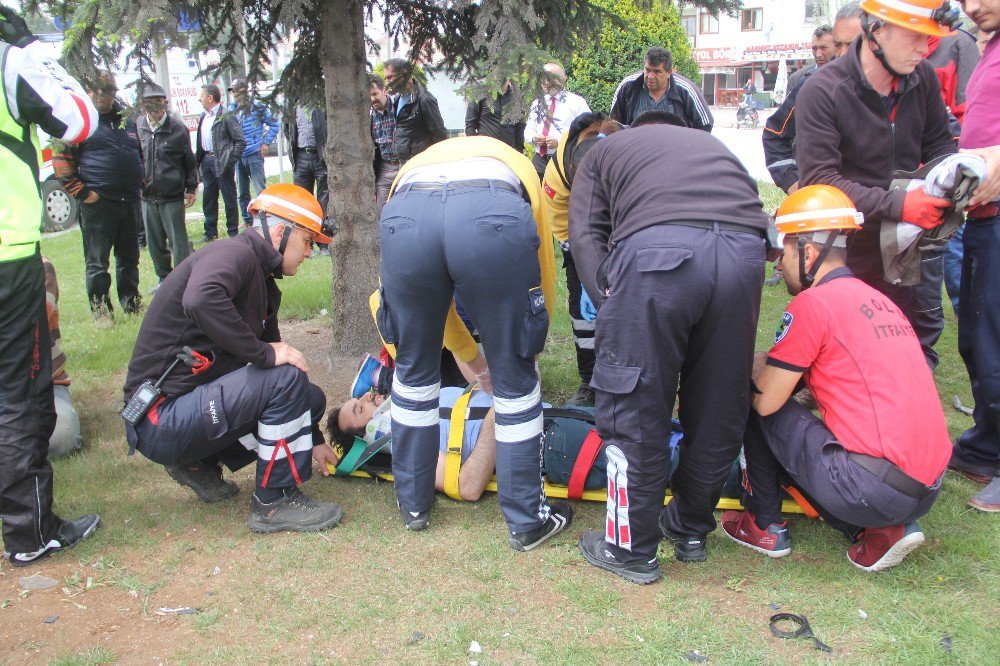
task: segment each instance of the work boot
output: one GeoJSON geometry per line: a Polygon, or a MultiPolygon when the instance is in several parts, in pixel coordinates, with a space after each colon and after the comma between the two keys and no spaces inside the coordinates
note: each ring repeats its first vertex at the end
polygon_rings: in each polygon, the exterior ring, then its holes
{"type": "Polygon", "coordinates": [[[218,237],[214,236],[209,236],[206,234],[200,238],[197,242],[202,244],[209,243],[213,241],[218,237]]]}
{"type": "Polygon", "coordinates": [[[858,541],[848,549],[847,555],[852,564],[867,572],[873,572],[883,570],[899,564],[913,550],[925,541],[924,535],[917,523],[913,522],[907,525],[896,525],[878,528],[866,528],[859,534],[858,541]]]}
{"type": "Polygon", "coordinates": [[[208,503],[216,503],[233,497],[239,492],[239,488],[234,482],[222,479],[222,467],[215,465],[207,465],[201,462],[197,462],[188,464],[175,466],[165,466],[167,472],[178,484],[193,489],[201,501],[208,503]]]}
{"type": "Polygon", "coordinates": [[[400,516],[407,530],[414,531],[421,531],[429,527],[429,510],[418,512],[410,512],[397,504],[400,516]]]}
{"type": "Polygon", "coordinates": [[[99,516],[95,514],[88,514],[71,521],[63,521],[57,531],[56,536],[38,551],[23,553],[5,553],[12,565],[19,567],[29,566],[46,558],[54,553],[70,548],[91,535],[97,528],[100,522],[99,516]]]}
{"type": "Polygon", "coordinates": [[[581,553],[588,562],[594,566],[611,572],[631,582],[644,585],[653,583],[663,575],[657,557],[647,561],[622,562],[617,559],[608,548],[603,534],[595,531],[586,531],[580,538],[578,544],[581,553]]]}
{"type": "Polygon", "coordinates": [[[537,547],[548,539],[569,527],[571,525],[574,513],[572,508],[568,504],[562,503],[552,503],[550,507],[550,515],[540,526],[532,530],[510,534],[509,541],[511,547],[520,552],[527,552],[537,547]]]}
{"type": "Polygon", "coordinates": [[[993,479],[985,488],[969,500],[968,505],[981,511],[993,513],[1000,512],[1000,476],[993,479]]]}
{"type": "Polygon", "coordinates": [[[753,513],[749,511],[725,511],[721,517],[721,524],[726,535],[739,544],[743,546],[772,558],[779,558],[791,554],[790,540],[787,521],[770,524],[766,530],[760,528],[757,524],[753,513]]]}
{"type": "Polygon", "coordinates": [[[971,463],[965,460],[959,456],[957,449],[953,448],[951,456],[948,465],[948,469],[957,472],[966,478],[978,484],[983,485],[990,484],[999,470],[996,465],[987,465],[971,463]]]}
{"type": "Polygon", "coordinates": [[[595,404],[595,390],[586,382],[582,382],[575,394],[565,403],[570,406],[584,406],[593,407],[595,404]]]}
{"type": "Polygon", "coordinates": [[[323,502],[312,499],[295,487],[285,489],[282,497],[270,503],[261,502],[254,493],[251,503],[251,510],[247,526],[253,531],[259,533],[272,533],[282,531],[311,532],[324,530],[336,526],[344,516],[340,504],[323,502]]]}
{"type": "Polygon", "coordinates": [[[707,558],[705,543],[705,538],[679,534],[668,528],[666,522],[666,510],[660,512],[659,523],[664,539],[669,540],[674,547],[675,558],[682,563],[704,562],[707,558]]]}

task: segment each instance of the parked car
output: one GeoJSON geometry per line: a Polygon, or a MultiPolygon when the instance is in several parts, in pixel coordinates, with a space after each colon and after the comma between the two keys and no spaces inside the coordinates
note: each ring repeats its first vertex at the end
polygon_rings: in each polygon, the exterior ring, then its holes
{"type": "MultiPolygon", "coordinates": [[[[39,173],[39,181],[43,206],[42,221],[42,229],[46,232],[52,232],[61,231],[72,227],[79,223],[79,205],[77,200],[64,191],[54,173],[52,165],[52,149],[47,147],[42,150],[42,163],[39,173]]],[[[46,146],[49,140],[48,136],[40,133],[41,145],[46,146]]]]}

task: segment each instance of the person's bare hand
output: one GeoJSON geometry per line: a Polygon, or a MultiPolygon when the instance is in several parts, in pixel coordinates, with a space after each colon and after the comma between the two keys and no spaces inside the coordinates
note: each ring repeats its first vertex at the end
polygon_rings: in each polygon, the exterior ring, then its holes
{"type": "Polygon", "coordinates": [[[91,191],[84,200],[84,203],[91,204],[96,203],[100,198],[97,192],[91,191]]]}
{"type": "Polygon", "coordinates": [[[184,200],[184,204],[185,208],[191,207],[194,204],[196,196],[195,192],[190,192],[185,194],[184,200]]]}
{"type": "Polygon", "coordinates": [[[793,193],[799,189],[799,181],[795,181],[794,183],[789,186],[787,193],[789,195],[793,193]]]}
{"type": "Polygon", "coordinates": [[[262,157],[266,157],[267,156],[269,152],[269,148],[267,144],[262,144],[261,148],[260,149],[260,153],[262,157]]]}
{"type": "Polygon", "coordinates": [[[551,149],[556,148],[558,144],[558,140],[553,137],[546,137],[545,142],[546,146],[551,149]]]}
{"type": "Polygon", "coordinates": [[[542,135],[535,135],[531,142],[537,146],[542,146],[546,141],[546,137],[542,135]]]}
{"type": "Polygon", "coordinates": [[[979,184],[969,202],[967,207],[973,207],[994,201],[1000,197],[1000,144],[984,148],[963,150],[960,152],[978,155],[986,161],[988,175],[985,181],[979,184]]]}
{"type": "Polygon", "coordinates": [[[288,364],[293,366],[305,372],[309,372],[309,368],[303,353],[297,349],[283,342],[274,342],[270,345],[274,348],[275,354],[275,360],[274,365],[277,366],[288,364]]]}
{"type": "Polygon", "coordinates": [[[312,452],[312,458],[319,465],[320,471],[323,476],[330,476],[331,472],[329,466],[335,467],[339,464],[340,460],[331,447],[324,443],[313,447],[312,452]]]}

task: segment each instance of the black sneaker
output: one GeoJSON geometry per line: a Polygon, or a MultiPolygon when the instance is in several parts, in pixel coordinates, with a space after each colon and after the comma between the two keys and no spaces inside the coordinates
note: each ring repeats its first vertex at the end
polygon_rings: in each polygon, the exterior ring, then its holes
{"type": "Polygon", "coordinates": [[[674,553],[677,560],[683,563],[705,562],[707,558],[705,543],[705,539],[676,533],[668,528],[665,523],[666,512],[662,511],[659,518],[659,524],[664,538],[674,546],[674,553]]]}
{"type": "Polygon", "coordinates": [[[647,562],[639,561],[628,563],[620,562],[606,547],[606,542],[603,534],[595,531],[585,531],[579,540],[579,550],[586,560],[594,566],[611,572],[631,582],[644,585],[653,583],[663,575],[658,559],[654,558],[647,562]]]}
{"type": "Polygon", "coordinates": [[[206,234],[200,238],[197,242],[202,244],[209,243],[217,239],[217,237],[215,236],[209,236],[206,234]]]}
{"type": "Polygon", "coordinates": [[[411,512],[399,506],[399,514],[407,530],[414,531],[421,531],[429,527],[429,510],[418,512],[411,512]]]}
{"type": "Polygon", "coordinates": [[[551,537],[571,526],[574,511],[568,504],[560,503],[552,503],[550,507],[550,516],[537,528],[526,532],[512,533],[509,538],[510,545],[515,551],[526,552],[535,548],[551,537]]]}
{"type": "Polygon", "coordinates": [[[586,406],[593,407],[595,404],[595,393],[593,388],[587,383],[581,383],[575,394],[567,401],[566,405],[577,406],[586,406]]]}
{"type": "Polygon", "coordinates": [[[206,465],[200,462],[176,466],[165,466],[167,472],[178,484],[193,489],[200,499],[207,503],[219,502],[233,497],[239,492],[239,488],[234,482],[222,479],[222,467],[215,465],[206,465]]]}
{"type": "Polygon", "coordinates": [[[71,521],[66,521],[57,529],[56,538],[50,540],[41,550],[25,553],[5,553],[12,565],[19,567],[29,566],[46,558],[54,553],[70,548],[91,535],[97,528],[100,522],[99,516],[95,514],[88,514],[71,521]]]}
{"type": "Polygon", "coordinates": [[[336,526],[343,517],[343,511],[340,505],[336,503],[321,502],[308,497],[297,488],[285,490],[285,496],[268,504],[259,501],[255,493],[252,498],[250,515],[248,519],[248,526],[252,531],[260,533],[272,533],[282,531],[311,532],[324,530],[336,526]]]}

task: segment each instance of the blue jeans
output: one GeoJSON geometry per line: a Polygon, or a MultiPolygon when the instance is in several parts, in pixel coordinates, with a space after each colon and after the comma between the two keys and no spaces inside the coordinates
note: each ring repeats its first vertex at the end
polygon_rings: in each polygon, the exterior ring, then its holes
{"type": "Polygon", "coordinates": [[[247,156],[242,156],[236,164],[236,179],[240,212],[246,225],[252,225],[252,217],[247,209],[251,200],[250,191],[250,180],[253,184],[255,194],[259,194],[266,186],[263,157],[258,152],[247,156]]]}
{"type": "Polygon", "coordinates": [[[963,253],[963,238],[965,227],[963,224],[958,230],[946,246],[944,257],[944,279],[945,287],[955,313],[959,313],[959,296],[961,285],[963,253]]]}
{"type": "Polygon", "coordinates": [[[1000,461],[1000,291],[997,287],[1000,273],[1000,215],[992,218],[967,222],[964,234],[964,246],[958,327],[958,347],[969,373],[975,406],[973,416],[975,425],[960,436],[954,448],[962,459],[977,465],[997,465],[1000,461]]]}

